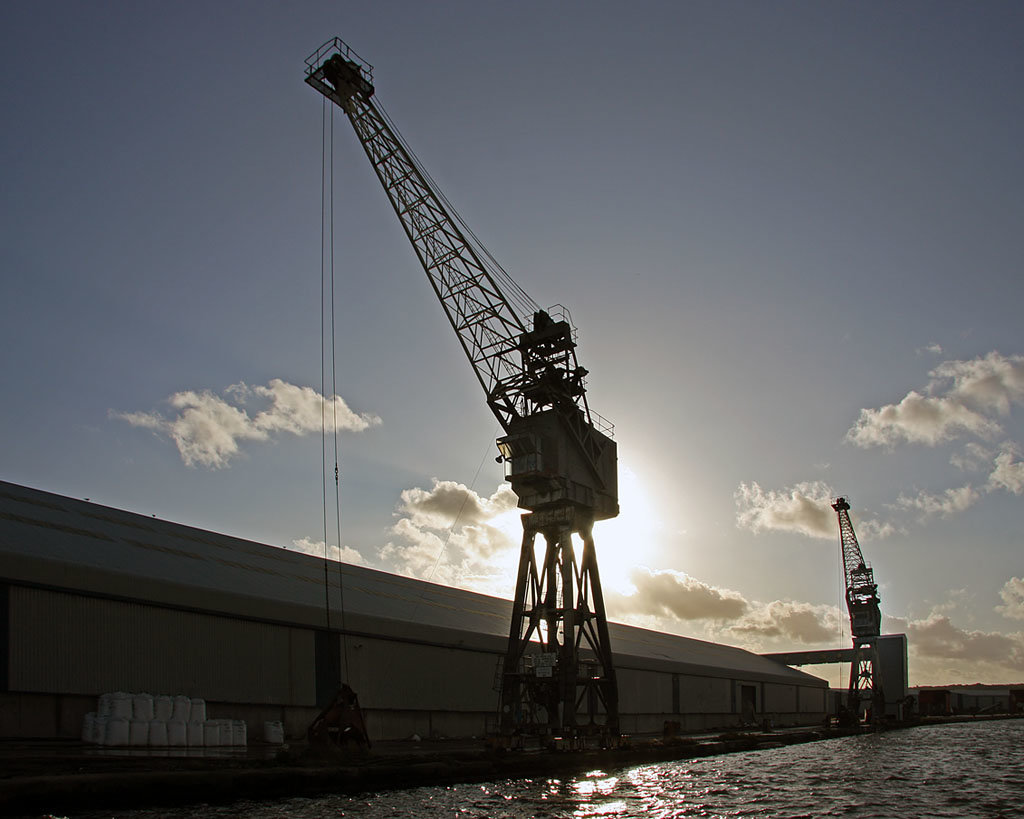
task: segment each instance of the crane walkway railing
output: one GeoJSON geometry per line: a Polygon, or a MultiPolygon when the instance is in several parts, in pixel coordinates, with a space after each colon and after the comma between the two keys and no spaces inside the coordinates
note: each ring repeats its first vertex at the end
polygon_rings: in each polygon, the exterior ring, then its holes
{"type": "Polygon", "coordinates": [[[325,61],[335,54],[339,54],[345,59],[357,63],[367,80],[372,81],[373,71],[373,66],[361,57],[346,43],[338,37],[334,37],[323,44],[312,54],[304,60],[307,67],[307,76],[315,73],[325,61]]]}

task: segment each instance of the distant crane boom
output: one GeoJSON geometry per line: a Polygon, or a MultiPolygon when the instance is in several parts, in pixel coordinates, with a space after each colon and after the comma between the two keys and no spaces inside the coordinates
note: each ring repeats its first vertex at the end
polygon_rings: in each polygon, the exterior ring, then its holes
{"type": "Polygon", "coordinates": [[[839,497],[833,505],[838,517],[845,578],[845,593],[853,636],[880,636],[881,618],[877,585],[874,581],[873,570],[866,564],[849,516],[849,505],[845,498],[839,497]]]}
{"type": "Polygon", "coordinates": [[[850,506],[845,497],[839,497],[831,504],[838,518],[845,583],[845,597],[850,619],[854,651],[847,700],[847,711],[859,721],[861,709],[870,703],[873,708],[873,718],[879,718],[884,708],[884,697],[881,687],[877,642],[881,627],[880,602],[872,568],[865,563],[849,514],[850,506]]]}

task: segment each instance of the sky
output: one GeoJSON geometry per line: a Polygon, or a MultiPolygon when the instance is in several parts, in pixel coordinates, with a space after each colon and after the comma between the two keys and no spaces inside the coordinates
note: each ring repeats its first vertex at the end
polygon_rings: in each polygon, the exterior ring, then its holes
{"type": "MultiPolygon", "coordinates": [[[[322,100],[303,80],[304,58],[337,34],[375,67],[376,97],[474,231],[537,303],[567,305],[576,325],[591,407],[616,425],[623,513],[594,529],[610,619],[768,652],[848,645],[837,524],[829,499],[846,495],[862,549],[879,582],[884,632],[909,635],[911,684],[1024,682],[1024,423],[1024,275],[1024,50],[1024,7],[1014,2],[537,2],[113,2],[7,2],[0,8],[1,128],[0,479],[279,546],[510,597],[521,536],[514,498],[494,460],[497,423],[347,121],[333,118],[334,300],[324,303],[321,273],[322,100]],[[338,419],[338,434],[321,437],[321,414],[338,419]]],[[[847,669],[808,669],[844,687],[847,669]]]]}

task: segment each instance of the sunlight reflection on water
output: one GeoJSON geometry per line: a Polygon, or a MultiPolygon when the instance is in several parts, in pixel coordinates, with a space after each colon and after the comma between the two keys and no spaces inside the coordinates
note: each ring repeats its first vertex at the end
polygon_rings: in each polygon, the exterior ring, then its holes
{"type": "Polygon", "coordinates": [[[453,819],[583,819],[587,817],[646,817],[654,819],[681,817],[768,817],[786,819],[839,816],[860,819],[883,817],[933,817],[940,819],[1024,817],[1024,720],[927,727],[707,758],[611,770],[596,770],[575,777],[510,780],[480,784],[265,802],[243,802],[221,807],[203,806],[173,810],[88,814],[82,816],[181,819],[197,815],[253,819],[343,817],[366,819],[453,819]]]}

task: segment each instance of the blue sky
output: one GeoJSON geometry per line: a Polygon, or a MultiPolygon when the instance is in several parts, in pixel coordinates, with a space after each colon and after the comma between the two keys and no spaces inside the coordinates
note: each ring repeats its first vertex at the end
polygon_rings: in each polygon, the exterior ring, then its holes
{"type": "MultiPolygon", "coordinates": [[[[7,3],[0,12],[3,82],[0,360],[6,383],[0,411],[0,478],[281,546],[322,552],[320,258],[321,100],[302,80],[303,58],[337,33],[374,65],[378,97],[442,188],[494,254],[540,304],[567,304],[578,326],[592,407],[615,423],[623,480],[623,517],[596,530],[611,617],[765,651],[832,645],[850,636],[840,611],[838,532],[827,498],[848,495],[863,548],[879,579],[887,630],[910,634],[912,683],[1024,680],[1024,565],[1019,514],[1024,487],[1024,337],[1022,330],[1024,10],[1016,3],[691,2],[441,3],[7,3]]],[[[519,525],[492,454],[497,425],[347,122],[335,120],[336,379],[340,398],[341,542],[347,559],[509,596],[519,525]]]]}

